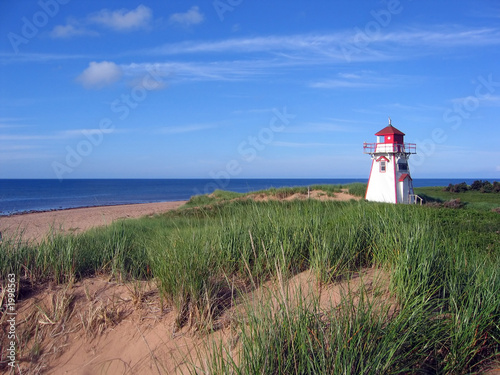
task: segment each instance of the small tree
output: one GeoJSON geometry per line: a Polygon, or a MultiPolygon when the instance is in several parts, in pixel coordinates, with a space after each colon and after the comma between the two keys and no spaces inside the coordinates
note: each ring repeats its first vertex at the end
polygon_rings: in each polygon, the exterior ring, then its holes
{"type": "Polygon", "coordinates": [[[476,180],[471,184],[470,189],[470,190],[474,190],[479,191],[483,187],[485,182],[484,182],[481,180],[476,180]]]}
{"type": "Polygon", "coordinates": [[[468,189],[468,185],[464,182],[457,184],[453,186],[453,190],[452,191],[457,193],[466,192],[468,189]]]}
{"type": "Polygon", "coordinates": [[[493,192],[498,193],[500,192],[500,182],[496,181],[494,181],[493,186],[493,192]]]}
{"type": "Polygon", "coordinates": [[[486,181],[480,190],[483,193],[491,193],[493,190],[493,185],[488,181],[486,181]]]}

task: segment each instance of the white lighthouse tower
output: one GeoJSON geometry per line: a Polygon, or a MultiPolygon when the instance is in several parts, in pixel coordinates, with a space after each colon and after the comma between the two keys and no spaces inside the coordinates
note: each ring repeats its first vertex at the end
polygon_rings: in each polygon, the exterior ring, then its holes
{"type": "Polygon", "coordinates": [[[391,203],[415,203],[420,198],[414,195],[412,179],[410,175],[408,160],[411,154],[416,154],[416,144],[404,143],[404,133],[392,126],[390,117],[389,119],[389,125],[375,134],[377,137],[377,143],[364,143],[364,154],[371,154],[372,162],[370,175],[366,192],[365,199],[372,201],[391,203]]]}

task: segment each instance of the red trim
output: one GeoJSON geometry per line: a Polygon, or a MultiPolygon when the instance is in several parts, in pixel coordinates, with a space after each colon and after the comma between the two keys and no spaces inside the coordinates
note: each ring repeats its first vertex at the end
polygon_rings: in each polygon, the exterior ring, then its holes
{"type": "Polygon", "coordinates": [[[378,162],[379,162],[383,160],[384,158],[384,161],[388,162],[390,161],[387,157],[383,156],[381,156],[377,159],[375,160],[378,162]]]}
{"type": "Polygon", "coordinates": [[[404,136],[405,134],[391,125],[388,126],[376,133],[375,134],[376,136],[389,135],[400,135],[404,136]]]}
{"type": "Polygon", "coordinates": [[[401,175],[399,179],[399,182],[401,182],[405,180],[406,178],[410,178],[411,181],[411,176],[409,174],[405,173],[401,175]]]}
{"type": "Polygon", "coordinates": [[[416,144],[412,143],[394,143],[396,144],[388,143],[366,143],[366,141],[363,145],[363,151],[365,154],[384,153],[397,153],[399,152],[411,154],[416,154],[416,144]],[[377,150],[377,145],[384,145],[377,150]]]}
{"type": "Polygon", "coordinates": [[[394,177],[395,195],[395,201],[396,205],[398,202],[398,198],[397,200],[398,194],[397,189],[396,172],[396,165],[395,157],[393,157],[393,163],[394,177]]]}
{"type": "Polygon", "coordinates": [[[386,173],[387,167],[387,161],[383,160],[382,159],[379,163],[379,172],[382,173],[386,173]],[[384,166],[384,170],[383,171],[382,166],[384,166]],[[386,164],[381,164],[384,163],[386,164]]]}
{"type": "Polygon", "coordinates": [[[374,160],[372,158],[372,164],[370,172],[369,179],[367,184],[367,188],[365,194],[365,199],[367,199],[367,194],[369,187],[370,182],[373,169],[374,164],[374,160]]]}

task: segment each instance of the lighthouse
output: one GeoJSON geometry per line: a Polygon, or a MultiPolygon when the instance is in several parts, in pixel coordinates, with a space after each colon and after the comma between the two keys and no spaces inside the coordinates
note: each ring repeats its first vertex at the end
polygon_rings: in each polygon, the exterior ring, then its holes
{"type": "Polygon", "coordinates": [[[421,198],[414,194],[413,188],[413,184],[409,169],[408,160],[411,154],[416,154],[416,144],[404,143],[404,133],[392,126],[390,117],[389,119],[389,125],[376,133],[377,139],[377,143],[364,143],[364,154],[371,154],[372,162],[370,175],[366,192],[365,199],[371,201],[391,203],[416,203],[421,198]]]}

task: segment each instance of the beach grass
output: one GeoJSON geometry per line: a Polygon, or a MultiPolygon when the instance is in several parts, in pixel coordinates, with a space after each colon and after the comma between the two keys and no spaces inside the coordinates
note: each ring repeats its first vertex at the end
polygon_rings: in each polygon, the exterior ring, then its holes
{"type": "MultiPolygon", "coordinates": [[[[6,239],[0,245],[0,268],[2,276],[13,272],[21,278],[20,289],[49,282],[66,283],[97,274],[108,274],[118,280],[151,280],[156,283],[163,299],[175,309],[177,329],[187,325],[207,333],[217,329],[218,319],[243,296],[270,280],[286,280],[306,270],[311,270],[319,285],[333,285],[364,269],[371,268],[383,270],[390,275],[388,288],[392,301],[376,300],[366,289],[344,295],[340,304],[329,311],[320,310],[318,300],[293,306],[285,294],[279,295],[279,314],[271,304],[264,303],[247,311],[247,318],[234,323],[242,342],[236,354],[214,343],[213,355],[205,361],[208,372],[249,374],[354,373],[370,374],[415,372],[464,374],[478,371],[500,355],[500,214],[478,209],[451,209],[439,207],[383,204],[360,201],[341,202],[310,200],[256,202],[236,193],[216,192],[212,196],[196,196],[188,207],[153,217],[121,221],[77,235],[52,235],[38,244],[6,239]]],[[[271,189],[267,194],[285,197],[304,189],[271,189]]],[[[341,187],[360,192],[362,187],[341,187]]]]}

